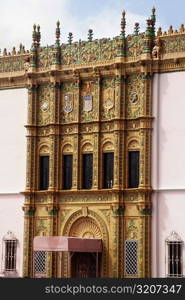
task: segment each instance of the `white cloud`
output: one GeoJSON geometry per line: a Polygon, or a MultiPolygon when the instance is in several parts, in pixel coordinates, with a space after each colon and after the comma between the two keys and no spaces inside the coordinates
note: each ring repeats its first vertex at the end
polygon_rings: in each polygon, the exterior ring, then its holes
{"type": "MultiPolygon", "coordinates": [[[[73,32],[74,40],[82,39],[83,40],[87,39],[88,28],[92,28],[94,32],[94,38],[111,37],[119,35],[120,31],[121,11],[116,7],[107,6],[102,10],[97,12],[97,16],[92,16],[90,10],[86,13],[86,18],[82,19],[80,15],[75,16],[71,14],[70,6],[73,0],[8,0],[4,1],[1,1],[1,10],[2,14],[0,20],[0,47],[2,50],[5,46],[10,51],[14,45],[16,47],[22,42],[28,50],[31,46],[32,32],[32,25],[35,23],[40,24],[41,28],[41,45],[53,44],[55,40],[55,32],[56,22],[59,18],[61,22],[61,40],[66,43],[68,32],[73,32]]],[[[141,25],[141,29],[144,30],[147,16],[137,15],[127,11],[126,15],[127,23],[127,33],[133,33],[134,23],[138,21],[141,25]]]]}

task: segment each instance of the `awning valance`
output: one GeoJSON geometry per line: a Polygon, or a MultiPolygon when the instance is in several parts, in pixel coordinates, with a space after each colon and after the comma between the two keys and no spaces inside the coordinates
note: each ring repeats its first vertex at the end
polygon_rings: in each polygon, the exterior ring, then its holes
{"type": "Polygon", "coordinates": [[[81,238],[62,236],[36,236],[33,241],[33,251],[53,251],[57,252],[61,251],[74,252],[102,252],[102,240],[100,239],[93,239],[81,238]]]}

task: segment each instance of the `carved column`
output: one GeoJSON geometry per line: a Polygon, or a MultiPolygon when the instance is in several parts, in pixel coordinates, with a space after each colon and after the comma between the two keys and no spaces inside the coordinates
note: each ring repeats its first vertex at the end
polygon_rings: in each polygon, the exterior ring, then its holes
{"type": "Polygon", "coordinates": [[[23,255],[24,259],[23,268],[23,277],[32,277],[32,266],[33,260],[32,262],[33,254],[32,249],[34,234],[34,223],[35,201],[34,194],[31,193],[37,189],[37,143],[36,136],[37,114],[37,98],[38,88],[37,83],[29,82],[28,89],[28,118],[27,122],[28,122],[27,128],[28,132],[27,141],[27,161],[26,182],[26,186],[24,206],[23,209],[25,213],[24,222],[24,250],[23,255]]]}
{"type": "Polygon", "coordinates": [[[79,74],[74,74],[75,86],[75,101],[77,101],[77,107],[76,105],[77,112],[76,110],[77,118],[77,132],[74,137],[74,143],[73,162],[73,172],[72,189],[76,190],[77,189],[79,188],[80,182],[80,169],[79,171],[80,165],[79,166],[80,158],[80,144],[79,146],[80,140],[80,131],[79,127],[80,113],[80,79],[78,75],[79,74]]]}
{"type": "MultiPolygon", "coordinates": [[[[100,168],[100,154],[101,156],[100,149],[100,137],[99,128],[99,124],[97,124],[97,131],[94,135],[94,144],[93,163],[93,187],[94,189],[98,189],[99,188],[99,184],[100,176],[99,178],[100,168]]],[[[100,75],[99,73],[95,73],[95,101],[97,102],[98,112],[97,110],[97,114],[98,122],[100,119],[100,88],[101,80],[100,75]]]]}

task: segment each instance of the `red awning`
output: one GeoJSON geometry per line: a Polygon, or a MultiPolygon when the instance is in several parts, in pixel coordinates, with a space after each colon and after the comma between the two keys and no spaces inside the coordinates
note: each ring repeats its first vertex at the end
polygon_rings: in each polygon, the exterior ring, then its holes
{"type": "Polygon", "coordinates": [[[96,239],[78,238],[74,237],[58,236],[36,236],[33,241],[33,251],[57,251],[78,252],[102,252],[102,240],[100,239],[96,239]]]}

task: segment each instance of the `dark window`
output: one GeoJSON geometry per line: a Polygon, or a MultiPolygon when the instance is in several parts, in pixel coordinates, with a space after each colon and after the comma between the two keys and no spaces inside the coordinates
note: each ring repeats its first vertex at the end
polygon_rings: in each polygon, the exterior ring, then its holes
{"type": "Polygon", "coordinates": [[[70,189],[71,189],[72,185],[72,155],[63,155],[63,189],[67,190],[70,189]]]}
{"type": "Polygon", "coordinates": [[[112,188],[113,184],[113,180],[114,166],[114,153],[103,153],[103,188],[112,188]]]}
{"type": "Polygon", "coordinates": [[[5,271],[15,271],[16,269],[16,255],[17,245],[17,241],[15,240],[6,240],[5,243],[5,271]]]}
{"type": "Polygon", "coordinates": [[[130,151],[129,154],[129,163],[128,167],[129,177],[128,187],[131,188],[137,188],[139,185],[139,151],[130,151]]]}
{"type": "Polygon", "coordinates": [[[40,190],[47,190],[49,185],[49,156],[40,156],[40,190]]]}
{"type": "Polygon", "coordinates": [[[92,184],[93,168],[93,155],[91,154],[83,154],[83,164],[82,168],[83,176],[82,181],[83,179],[82,184],[82,188],[84,189],[88,189],[92,188],[92,184]]]}
{"type": "Polygon", "coordinates": [[[181,259],[182,253],[181,255],[182,247],[182,242],[180,241],[181,242],[175,241],[177,242],[167,242],[168,252],[168,276],[171,277],[181,277],[182,275],[182,264],[181,259]]]}

